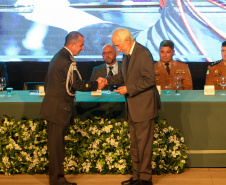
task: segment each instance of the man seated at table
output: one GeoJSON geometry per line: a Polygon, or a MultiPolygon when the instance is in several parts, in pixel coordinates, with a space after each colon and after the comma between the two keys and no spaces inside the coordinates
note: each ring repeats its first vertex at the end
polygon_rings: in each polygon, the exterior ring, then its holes
{"type": "Polygon", "coordinates": [[[222,90],[222,86],[220,84],[220,77],[222,76],[226,76],[226,42],[225,40],[222,44],[221,52],[222,56],[222,59],[215,62],[211,64],[208,68],[206,75],[206,81],[205,85],[213,85],[215,86],[215,90],[222,90]]]}
{"type": "MultiPolygon", "coordinates": [[[[106,78],[106,76],[112,76],[119,73],[121,70],[121,63],[117,62],[116,58],[118,54],[114,46],[110,45],[106,45],[103,47],[102,56],[103,58],[105,63],[99,66],[95,67],[94,68],[91,77],[91,79],[89,80],[93,81],[97,80],[100,77],[106,78]]],[[[102,90],[106,90],[112,88],[108,85],[102,90]]]]}
{"type": "Polygon", "coordinates": [[[180,76],[181,78],[181,84],[178,89],[183,90],[193,90],[192,79],[188,65],[182,62],[177,61],[173,60],[173,56],[175,52],[174,48],[174,44],[172,41],[168,40],[163,40],[160,44],[159,51],[160,59],[159,61],[155,63],[155,67],[156,85],[161,87],[162,90],[165,90],[165,86],[170,86],[172,90],[176,90],[177,88],[174,82],[175,76],[180,76]]]}
{"type": "Polygon", "coordinates": [[[0,62],[0,77],[5,77],[6,81],[6,88],[8,84],[8,76],[6,68],[6,66],[5,62],[0,62]]]}

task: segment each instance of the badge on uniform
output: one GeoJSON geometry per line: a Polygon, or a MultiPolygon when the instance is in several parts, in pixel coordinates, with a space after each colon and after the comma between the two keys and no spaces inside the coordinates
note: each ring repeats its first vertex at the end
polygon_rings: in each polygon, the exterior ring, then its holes
{"type": "Polygon", "coordinates": [[[89,86],[89,84],[86,84],[86,88],[90,87],[89,86]]]}
{"type": "Polygon", "coordinates": [[[159,76],[160,74],[159,75],[159,70],[155,70],[155,76],[159,76]]]}

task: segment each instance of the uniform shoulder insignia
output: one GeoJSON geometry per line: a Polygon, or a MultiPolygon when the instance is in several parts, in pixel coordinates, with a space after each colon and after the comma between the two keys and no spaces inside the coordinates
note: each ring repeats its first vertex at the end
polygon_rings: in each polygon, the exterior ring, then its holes
{"type": "Polygon", "coordinates": [[[183,61],[176,60],[177,63],[178,61],[178,63],[183,65],[184,64],[188,64],[185,62],[181,62],[183,61]]]}
{"type": "Polygon", "coordinates": [[[75,62],[74,58],[71,56],[70,55],[70,60],[73,62],[75,62]]]}
{"type": "Polygon", "coordinates": [[[213,66],[221,62],[221,60],[219,60],[217,61],[212,63],[210,66],[213,66]]]}

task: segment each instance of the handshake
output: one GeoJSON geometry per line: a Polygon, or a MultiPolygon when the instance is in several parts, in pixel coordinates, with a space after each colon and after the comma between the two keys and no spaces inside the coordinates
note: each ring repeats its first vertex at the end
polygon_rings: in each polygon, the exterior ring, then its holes
{"type": "Polygon", "coordinates": [[[107,79],[105,78],[100,77],[96,80],[98,83],[98,90],[102,90],[106,85],[108,85],[107,79]]]}
{"type": "MultiPolygon", "coordinates": [[[[107,79],[105,78],[100,77],[96,80],[98,83],[98,90],[102,90],[106,85],[108,85],[107,79]]],[[[122,87],[118,87],[118,88],[114,90],[114,92],[118,92],[119,94],[124,95],[128,93],[127,88],[126,86],[120,86],[122,87]]]]}

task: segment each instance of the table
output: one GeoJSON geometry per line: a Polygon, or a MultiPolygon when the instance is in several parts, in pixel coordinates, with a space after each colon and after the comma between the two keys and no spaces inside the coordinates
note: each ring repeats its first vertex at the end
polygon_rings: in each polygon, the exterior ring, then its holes
{"type": "MultiPolygon", "coordinates": [[[[180,91],[181,95],[176,97],[175,91],[171,91],[171,95],[167,95],[163,90],[161,94],[162,108],[159,112],[160,118],[165,118],[171,126],[180,130],[185,139],[185,142],[188,148],[188,165],[191,167],[226,167],[226,123],[225,119],[226,111],[226,96],[220,96],[221,91],[216,91],[216,95],[212,96],[204,96],[203,90],[194,90],[192,91],[180,91]]],[[[124,97],[114,92],[107,94],[107,91],[103,91],[102,96],[91,96],[91,92],[77,92],[77,99],[74,105],[79,118],[86,119],[94,115],[105,117],[113,117],[121,119],[125,119],[125,102],[124,97]]],[[[13,91],[13,95],[11,96],[0,97],[0,116],[4,115],[13,116],[18,120],[23,116],[27,116],[29,118],[34,118],[39,117],[39,114],[43,97],[38,96],[37,92],[32,94],[31,96],[29,91],[13,91]]]]}

